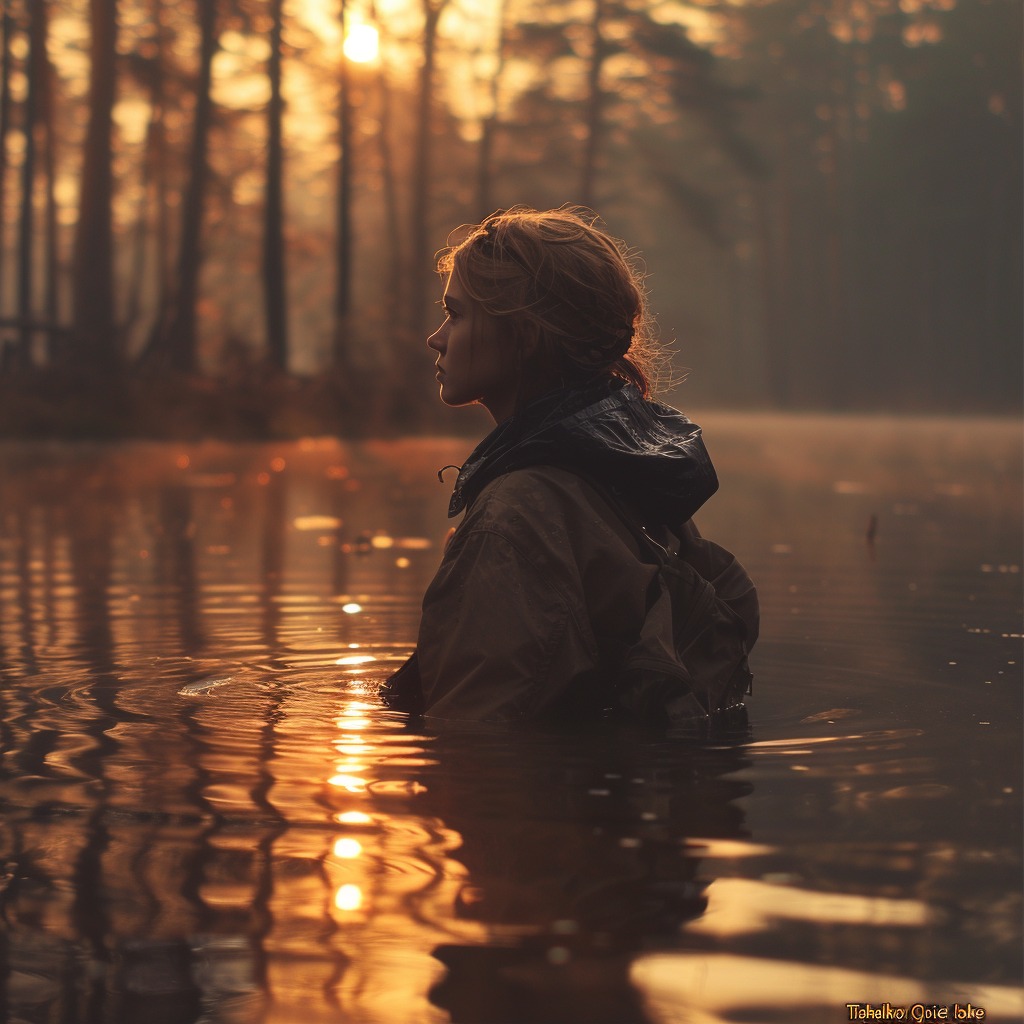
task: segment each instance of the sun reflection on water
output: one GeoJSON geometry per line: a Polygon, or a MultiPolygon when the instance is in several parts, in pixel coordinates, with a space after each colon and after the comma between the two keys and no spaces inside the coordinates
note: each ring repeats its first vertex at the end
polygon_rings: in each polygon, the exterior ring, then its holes
{"type": "Polygon", "coordinates": [[[350,755],[344,762],[335,762],[335,774],[328,779],[328,800],[350,803],[331,815],[337,825],[357,832],[336,837],[322,866],[332,894],[331,912],[338,927],[333,940],[348,964],[335,990],[342,1018],[400,1024],[410,1021],[443,1022],[449,1017],[429,1001],[428,992],[443,976],[446,968],[430,954],[440,943],[479,944],[489,940],[485,925],[457,918],[456,903],[469,875],[466,868],[449,854],[462,845],[462,836],[439,820],[409,813],[409,801],[427,788],[407,770],[430,760],[407,756],[425,754],[424,738],[394,731],[390,723],[368,715],[374,705],[358,700],[344,701],[334,721],[338,732],[331,745],[339,753],[350,755]]]}

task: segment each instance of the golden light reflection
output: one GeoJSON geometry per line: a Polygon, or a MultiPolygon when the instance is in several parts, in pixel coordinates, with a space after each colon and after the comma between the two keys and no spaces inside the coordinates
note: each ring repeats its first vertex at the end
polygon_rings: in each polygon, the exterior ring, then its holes
{"type": "Polygon", "coordinates": [[[378,54],[379,38],[377,29],[369,25],[363,24],[356,24],[351,28],[346,37],[343,48],[345,56],[350,60],[357,63],[365,63],[374,60],[378,54]]]}
{"type": "Polygon", "coordinates": [[[334,819],[340,823],[349,824],[372,824],[373,820],[370,815],[357,811],[350,811],[337,814],[334,819]]]}
{"type": "Polygon", "coordinates": [[[354,603],[348,603],[342,606],[342,611],[348,614],[354,614],[359,613],[362,609],[361,605],[354,603]]]}
{"type": "Polygon", "coordinates": [[[815,1007],[835,1007],[835,1020],[849,1003],[912,1005],[918,1003],[969,1003],[986,1008],[986,1018],[999,1017],[1019,1020],[1024,1009],[1024,990],[1016,987],[963,983],[938,983],[819,965],[723,954],[680,953],[641,954],[631,965],[628,978],[641,995],[647,1015],[656,1024],[679,1024],[684,1021],[699,1021],[703,1024],[725,1024],[727,1020],[765,1018],[756,1011],[771,1008],[773,1015],[815,1007]]]}
{"type": "Polygon", "coordinates": [[[353,911],[359,909],[362,903],[362,893],[360,889],[357,885],[349,883],[341,886],[338,890],[335,896],[335,904],[338,909],[345,911],[353,911]]]}
{"type": "Polygon", "coordinates": [[[334,855],[340,858],[349,859],[357,857],[362,851],[362,846],[355,838],[345,837],[336,841],[333,849],[334,855]]]}
{"type": "Polygon", "coordinates": [[[331,777],[328,781],[330,785],[355,793],[364,791],[366,786],[365,780],[356,776],[342,774],[338,774],[331,777]]]}
{"type": "Polygon", "coordinates": [[[322,864],[331,896],[331,912],[338,927],[331,940],[348,965],[335,989],[342,1020],[372,1021],[376,1024],[442,1024],[448,1016],[431,1003],[428,995],[446,969],[432,954],[439,944],[454,942],[471,945],[489,942],[488,927],[459,917],[460,896],[468,882],[468,870],[450,854],[462,845],[462,836],[435,817],[396,812],[427,789],[413,774],[427,748],[425,737],[393,736],[387,724],[369,715],[378,704],[363,700],[344,700],[338,709],[331,745],[345,759],[333,762],[337,773],[329,780],[340,806],[331,817],[342,826],[364,826],[356,835],[333,836],[322,864]],[[385,764],[393,777],[378,778],[374,770],[385,764]],[[391,802],[394,797],[403,798],[400,806],[391,802]]]}
{"type": "Polygon", "coordinates": [[[737,878],[718,878],[707,889],[708,907],[702,916],[685,924],[686,931],[719,936],[729,936],[770,930],[778,919],[794,920],[828,924],[863,925],[886,927],[923,927],[936,919],[936,912],[922,901],[814,891],[796,887],[770,884],[755,879],[737,878]]]}
{"type": "Polygon", "coordinates": [[[376,660],[374,656],[370,655],[348,655],[340,658],[336,660],[335,664],[340,665],[356,665],[374,661],[376,660]]]}

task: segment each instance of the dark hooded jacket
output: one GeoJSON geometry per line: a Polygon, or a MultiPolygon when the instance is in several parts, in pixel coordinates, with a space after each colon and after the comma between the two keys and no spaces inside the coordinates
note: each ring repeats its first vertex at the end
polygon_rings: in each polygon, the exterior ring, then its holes
{"type": "Polygon", "coordinates": [[[388,702],[443,718],[495,722],[582,714],[617,706],[647,719],[671,705],[687,714],[708,714],[714,699],[702,696],[680,651],[680,600],[671,593],[659,552],[665,552],[704,588],[709,580],[720,598],[734,602],[743,663],[757,632],[757,596],[744,570],[727,551],[701,538],[690,519],[719,486],[698,427],[673,408],[642,398],[636,388],[614,380],[590,390],[558,389],[527,405],[498,427],[477,447],[459,473],[448,514],[466,512],[425,595],[416,653],[383,687],[388,702]]]}

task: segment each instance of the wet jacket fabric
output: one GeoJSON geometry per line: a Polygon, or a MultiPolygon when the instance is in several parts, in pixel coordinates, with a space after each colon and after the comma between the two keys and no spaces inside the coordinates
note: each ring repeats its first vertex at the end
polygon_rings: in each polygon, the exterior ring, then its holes
{"type": "Polygon", "coordinates": [[[678,716],[705,716],[745,678],[735,673],[757,634],[756,592],[739,563],[725,550],[701,538],[690,518],[717,488],[717,478],[696,425],[671,408],[643,399],[634,387],[606,388],[596,392],[552,392],[494,430],[476,449],[459,474],[449,514],[467,510],[426,593],[415,656],[385,685],[384,696],[398,706],[417,704],[430,716],[478,722],[508,722],[552,716],[567,717],[612,707],[647,721],[670,710],[678,716]],[[694,675],[686,651],[691,651],[705,680],[694,675]]]}

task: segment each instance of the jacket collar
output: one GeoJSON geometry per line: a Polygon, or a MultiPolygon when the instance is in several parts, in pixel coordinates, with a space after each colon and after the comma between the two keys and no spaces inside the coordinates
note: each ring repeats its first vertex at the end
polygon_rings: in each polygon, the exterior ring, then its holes
{"type": "Polygon", "coordinates": [[[676,409],[642,398],[637,389],[616,379],[587,388],[558,388],[530,402],[498,426],[478,445],[459,472],[449,506],[449,518],[461,513],[490,481],[510,471],[533,465],[559,465],[572,471],[573,467],[629,494],[647,515],[667,524],[685,523],[717,489],[718,481],[701,436],[701,429],[676,409]]]}

